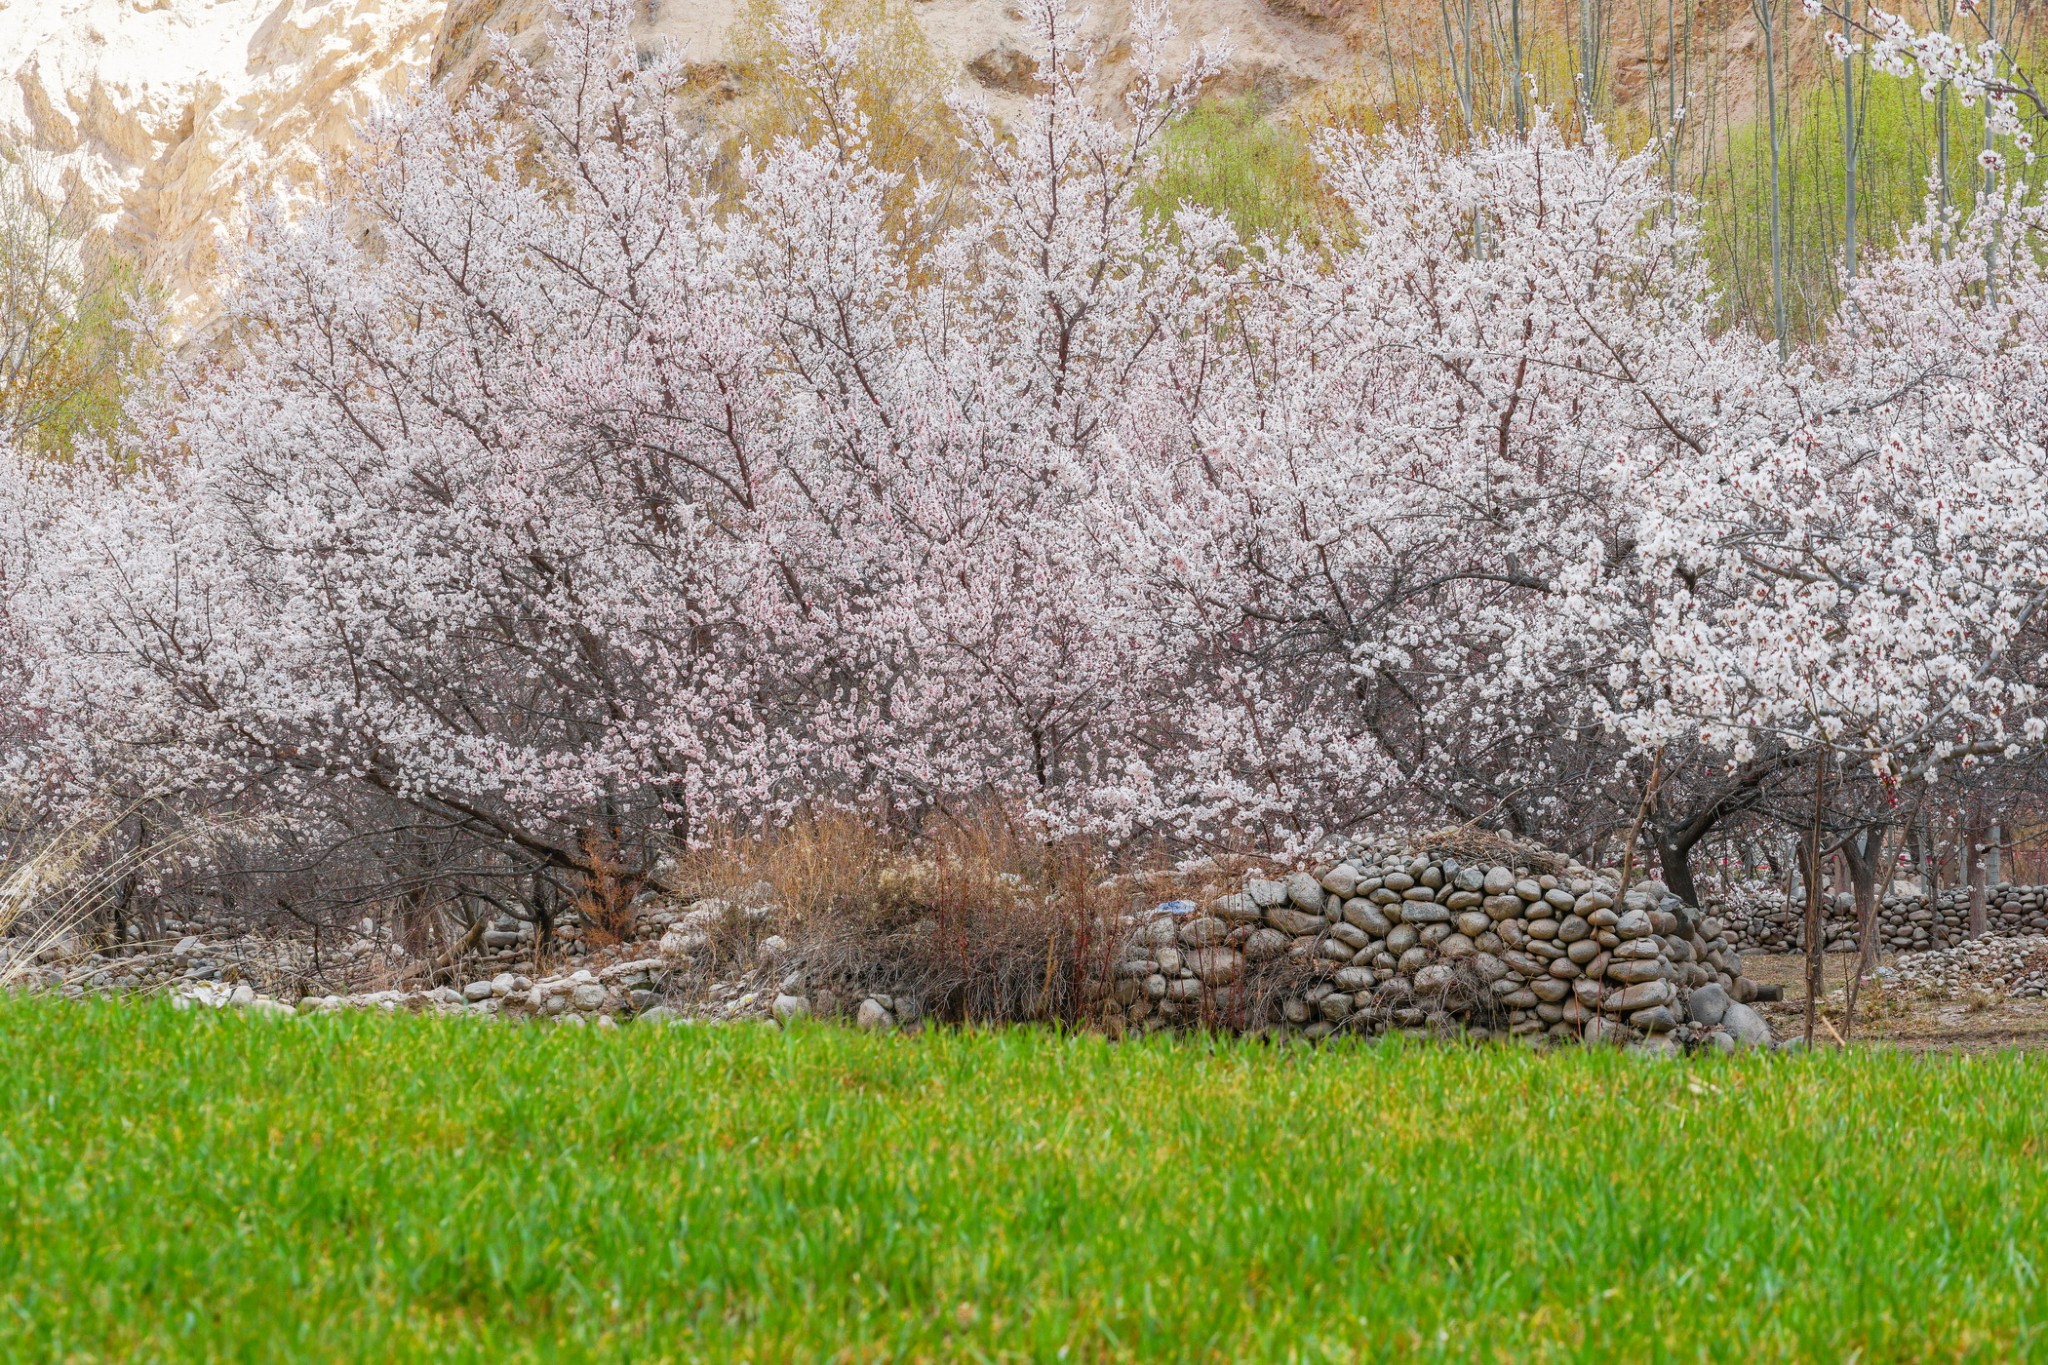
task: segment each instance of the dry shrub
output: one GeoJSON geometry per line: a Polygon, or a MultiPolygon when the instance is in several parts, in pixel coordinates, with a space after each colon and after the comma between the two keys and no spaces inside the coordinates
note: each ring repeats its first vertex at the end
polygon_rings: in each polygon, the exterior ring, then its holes
{"type": "Polygon", "coordinates": [[[1287,954],[1258,963],[1248,963],[1234,1003],[1202,1022],[1233,1032],[1252,1030],[1280,1018],[1282,1002],[1291,997],[1300,997],[1312,984],[1335,977],[1336,964],[1326,959],[1305,958],[1287,954]]]}
{"type": "Polygon", "coordinates": [[[1857,1011],[1859,1024],[1897,1020],[1912,1013],[1912,1000],[1910,994],[1880,980],[1872,980],[1858,996],[1857,1011]]]}
{"type": "Polygon", "coordinates": [[[1041,841],[998,811],[941,824],[918,838],[890,837],[875,825],[847,813],[804,818],[768,835],[726,841],[682,860],[675,879],[683,893],[733,902],[771,890],[779,910],[774,927],[792,944],[785,967],[803,973],[804,987],[822,1013],[875,992],[914,1000],[924,1015],[948,1022],[1087,1021],[1106,996],[1128,917],[1150,895],[1136,878],[1117,876],[1104,850],[1086,840],[1041,841]]]}
{"type": "Polygon", "coordinates": [[[0,952],[0,989],[34,977],[34,964],[83,951],[77,936],[90,922],[103,883],[93,863],[112,826],[77,822],[38,839],[26,839],[0,853],[0,937],[11,939],[0,952]]]}
{"type": "Polygon", "coordinates": [[[610,946],[630,938],[635,914],[633,904],[639,885],[619,855],[617,837],[601,830],[586,830],[580,842],[589,869],[571,903],[585,927],[586,941],[592,946],[610,946]]]}

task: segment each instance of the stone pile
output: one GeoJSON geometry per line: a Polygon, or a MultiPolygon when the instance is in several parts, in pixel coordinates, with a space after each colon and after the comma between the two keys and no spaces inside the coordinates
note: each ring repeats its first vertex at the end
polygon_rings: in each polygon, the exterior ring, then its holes
{"type": "MultiPolygon", "coordinates": [[[[35,974],[35,985],[57,988],[68,987],[91,992],[136,992],[235,982],[254,977],[277,979],[303,976],[312,969],[312,955],[303,941],[231,933],[202,938],[198,932],[180,932],[174,944],[131,941],[112,951],[95,949],[73,939],[60,942],[42,955],[43,970],[35,974]]],[[[337,974],[346,974],[349,966],[367,955],[368,943],[361,952],[334,954],[337,974]]],[[[0,942],[0,967],[10,959],[10,946],[0,942]]],[[[173,932],[197,927],[173,920],[173,932]]]]}
{"type": "Polygon", "coordinates": [[[1359,851],[1318,871],[1250,880],[1243,889],[1181,912],[1165,908],[1135,928],[1117,969],[1113,1022],[1140,1029],[1199,1024],[1322,1038],[1342,1031],[1531,1036],[1641,1043],[1653,1047],[1766,1045],[1770,1030],[1748,1004],[1760,995],[1719,923],[1709,916],[1694,923],[1676,897],[1640,887],[1620,896],[1615,877],[1531,851],[1461,857],[1451,852],[1359,851]]]}
{"type": "Polygon", "coordinates": [[[572,914],[556,927],[550,962],[561,964],[553,974],[537,971],[535,926],[504,917],[487,923],[476,947],[447,971],[431,972],[392,938],[388,927],[366,919],[318,952],[305,938],[281,937],[169,917],[162,923],[179,935],[174,943],[133,939],[115,948],[95,948],[71,936],[42,947],[33,964],[15,959],[30,950],[22,940],[0,939],[0,968],[19,986],[74,994],[164,992],[188,1003],[229,1006],[297,1001],[296,1008],[381,1008],[479,1013],[526,1012],[553,1017],[624,1016],[652,1007],[650,991],[686,982],[694,1011],[709,1018],[766,1013],[778,964],[789,948],[769,931],[777,912],[755,886],[733,901],[709,898],[681,901],[656,892],[639,901],[622,940],[599,944],[572,914]],[[598,981],[609,989],[602,1005],[574,987],[598,981]],[[451,970],[464,985],[430,987],[429,975],[446,981],[451,970]]]}
{"type": "MultiPolygon", "coordinates": [[[[699,954],[710,948],[714,935],[730,921],[756,926],[769,922],[777,911],[772,903],[737,904],[723,899],[705,898],[682,904],[653,892],[637,903],[621,938],[626,943],[664,942],[669,955],[699,954]]],[[[476,960],[507,970],[532,972],[539,943],[536,925],[504,915],[490,920],[482,934],[476,960]]],[[[602,953],[594,930],[570,912],[553,928],[551,948],[559,955],[575,960],[602,953]]]]}
{"type": "MultiPolygon", "coordinates": [[[[247,982],[179,982],[171,995],[179,1007],[238,1008],[260,1013],[315,1014],[355,1010],[401,1011],[532,1019],[574,1025],[615,1026],[633,1019],[679,1018],[677,1011],[662,1002],[661,992],[673,964],[657,958],[621,962],[594,972],[585,968],[536,980],[506,972],[462,985],[412,990],[399,989],[303,996],[293,1004],[260,992],[247,982]]],[[[767,1016],[769,1003],[765,994],[714,987],[705,1003],[691,1011],[696,1018],[722,1019],[767,1016]]]]}
{"type": "MultiPolygon", "coordinates": [[[[1490,838],[1421,852],[1356,848],[1315,870],[1252,879],[1201,904],[1177,900],[1125,921],[1128,939],[1088,971],[1081,1000],[1113,1031],[1213,1027],[1309,1038],[1402,1031],[1430,1035],[1605,1040],[1661,1050],[1769,1045],[1770,1032],[1750,1003],[1764,997],[1715,916],[1696,916],[1655,882],[1619,893],[1616,874],[1490,838]]],[[[531,927],[493,923],[450,984],[433,985],[372,927],[324,950],[327,964],[361,962],[363,987],[263,967],[249,939],[218,944],[190,934],[168,950],[131,949],[64,965],[64,990],[167,990],[183,1004],[281,1014],[403,1010],[614,1026],[635,1018],[835,1018],[874,1030],[921,1027],[924,1004],[891,977],[895,964],[886,955],[855,973],[775,934],[777,910],[755,888],[728,901],[650,896],[637,907],[628,941],[563,951],[552,974],[534,970],[531,927]]]]}
{"type": "MultiPolygon", "coordinates": [[[[1947,887],[1932,896],[1893,894],[1881,898],[1877,921],[1880,949],[1892,952],[1923,952],[1945,949],[1964,941],[1968,933],[1969,889],[1947,887]]],[[[1745,950],[1791,952],[1803,950],[1805,906],[1800,896],[1752,890],[1738,895],[1710,899],[1710,906],[1727,927],[1732,941],[1745,950]]],[[[1990,932],[1996,936],[2048,932],[2048,887],[1999,884],[1987,890],[1987,915],[1990,932]]],[[[1858,946],[1853,897],[1838,893],[1824,915],[1825,944],[1831,950],[1854,951],[1858,946]]]]}
{"type": "Polygon", "coordinates": [[[1904,990],[1932,996],[1953,997],[1972,992],[1986,992],[2014,998],[2048,998],[2048,936],[1987,937],[1968,941],[1954,948],[1917,954],[1893,966],[1879,969],[1875,977],[1887,990],[1904,990]]]}
{"type": "Polygon", "coordinates": [[[920,1024],[923,1014],[916,996],[863,991],[842,1001],[828,988],[811,988],[804,972],[795,972],[781,980],[771,1004],[771,1016],[786,1026],[800,1019],[837,1016],[842,1006],[851,1006],[851,1021],[859,1028],[869,1031],[884,1031],[920,1024]]]}

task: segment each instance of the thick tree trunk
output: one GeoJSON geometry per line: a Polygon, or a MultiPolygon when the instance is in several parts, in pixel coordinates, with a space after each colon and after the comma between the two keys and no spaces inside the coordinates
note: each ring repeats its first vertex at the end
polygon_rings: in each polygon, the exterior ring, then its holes
{"type": "Polygon", "coordinates": [[[1764,782],[1789,761],[1781,756],[1755,762],[1742,770],[1733,783],[1715,794],[1712,799],[1681,818],[1657,823],[1653,833],[1663,883],[1691,908],[1700,904],[1696,883],[1689,864],[1693,851],[1725,821],[1752,808],[1761,799],[1764,782]]]}
{"type": "Polygon", "coordinates": [[[1688,906],[1697,907],[1700,901],[1689,863],[1690,855],[1698,840],[1693,840],[1681,843],[1667,837],[1659,837],[1658,842],[1658,854],[1662,880],[1668,889],[1683,900],[1688,906]]]}
{"type": "Polygon", "coordinates": [[[1843,843],[1843,848],[1855,899],[1857,934],[1857,966],[1848,986],[1846,1030],[1853,1035],[1859,982],[1876,968],[1878,955],[1877,901],[1877,870],[1887,842],[1883,828],[1874,826],[1858,831],[1843,843]]]}

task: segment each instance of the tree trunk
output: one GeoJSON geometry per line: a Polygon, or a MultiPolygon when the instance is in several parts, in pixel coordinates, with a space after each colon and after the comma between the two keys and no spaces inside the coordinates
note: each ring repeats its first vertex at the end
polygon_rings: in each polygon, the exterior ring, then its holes
{"type": "MultiPolygon", "coordinates": [[[[1730,819],[1752,808],[1760,801],[1765,782],[1792,760],[1780,755],[1746,765],[1731,784],[1714,793],[1711,799],[1678,818],[1657,821],[1649,826],[1658,857],[1660,874],[1666,887],[1690,907],[1700,906],[1698,888],[1690,866],[1690,855],[1730,819]]],[[[1654,770],[1650,794],[1655,797],[1658,778],[1654,770]]],[[[1661,771],[1661,749],[1657,771],[1661,771]]]]}
{"type": "Polygon", "coordinates": [[[1844,1037],[1853,1036],[1858,989],[1862,979],[1876,968],[1878,955],[1877,898],[1877,869],[1887,841],[1883,827],[1871,826],[1855,832],[1842,846],[1855,898],[1857,945],[1857,965],[1848,984],[1844,1037]]]}
{"type": "Polygon", "coordinates": [[[1968,904],[1968,935],[1973,938],[1983,937],[1988,931],[1988,911],[1981,829],[1974,816],[1969,822],[1964,839],[1964,860],[1969,893],[1968,904]]]}
{"type": "Polygon", "coordinates": [[[1816,780],[1813,812],[1806,858],[1805,956],[1806,970],[1805,1047],[1812,1049],[1823,981],[1824,960],[1823,955],[1824,941],[1820,883],[1822,859],[1821,852],[1822,827],[1825,814],[1825,781],[1827,764],[1824,756],[1815,762],[1816,780]]]}
{"type": "Polygon", "coordinates": [[[1865,971],[1875,966],[1875,944],[1877,875],[1886,843],[1883,826],[1871,826],[1857,832],[1843,847],[1854,897],[1860,960],[1865,971]]]}
{"type": "Polygon", "coordinates": [[[1666,887],[1689,906],[1697,907],[1700,903],[1695,881],[1689,865],[1690,854],[1695,844],[1690,842],[1682,844],[1661,836],[1658,840],[1658,852],[1661,875],[1666,887]]]}
{"type": "Polygon", "coordinates": [[[1937,888],[1935,880],[1938,868],[1933,837],[1933,823],[1931,817],[1923,815],[1918,823],[1916,838],[1917,843],[1915,863],[1927,906],[1931,909],[1935,903],[1937,888]]]}
{"type": "Polygon", "coordinates": [[[1620,879],[1620,890],[1625,895],[1630,888],[1637,845],[1647,818],[1656,800],[1661,780],[1662,747],[1656,751],[1641,803],[1625,837],[1620,879]]]}

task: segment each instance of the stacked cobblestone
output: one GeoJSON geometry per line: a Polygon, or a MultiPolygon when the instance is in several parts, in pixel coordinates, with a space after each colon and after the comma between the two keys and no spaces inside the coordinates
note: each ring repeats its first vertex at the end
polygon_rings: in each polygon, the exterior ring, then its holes
{"type": "Polygon", "coordinates": [[[1712,915],[1695,919],[1660,887],[1620,894],[1615,878],[1548,855],[1460,856],[1448,851],[1360,850],[1340,861],[1278,879],[1260,878],[1203,906],[1164,907],[1134,929],[1117,970],[1114,1005],[1123,1026],[1143,1029],[1194,1024],[1322,1038],[1341,1032],[1530,1036],[1634,1042],[1660,1047],[1763,1045],[1769,1030],[1747,1005],[1758,995],[1721,923],[1712,915]]]}
{"type": "MultiPolygon", "coordinates": [[[[1969,889],[1951,888],[1938,891],[1934,896],[1893,894],[1881,898],[1877,920],[1881,951],[1920,952],[1946,949],[1964,941],[1968,933],[1969,889]]],[[[1786,952],[1803,950],[1804,901],[1774,892],[1751,892],[1709,899],[1709,909],[1723,922],[1732,941],[1743,950],[1786,952]]],[[[2001,936],[2048,933],[2048,887],[2000,884],[1987,890],[1988,931],[2001,936]]],[[[1825,915],[1825,945],[1831,949],[1850,952],[1858,947],[1856,918],[1852,898],[1838,894],[1825,915]]]]}

